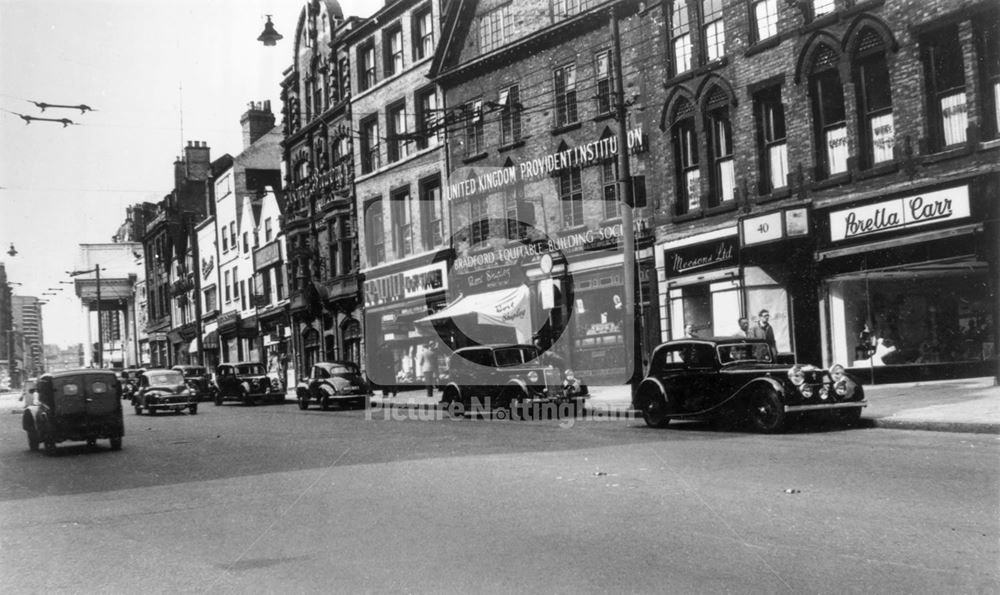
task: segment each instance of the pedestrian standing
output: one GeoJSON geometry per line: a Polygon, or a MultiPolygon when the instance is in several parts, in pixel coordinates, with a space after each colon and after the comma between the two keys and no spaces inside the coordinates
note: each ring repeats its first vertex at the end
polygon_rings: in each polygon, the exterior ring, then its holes
{"type": "Polygon", "coordinates": [[[772,355],[777,355],[776,342],[773,329],[769,323],[769,311],[766,309],[761,309],[758,315],[757,324],[751,328],[750,334],[751,338],[764,339],[770,347],[772,355]]]}
{"type": "Polygon", "coordinates": [[[436,343],[432,340],[427,342],[426,346],[418,354],[418,362],[420,371],[423,375],[424,383],[426,387],[428,397],[433,397],[437,378],[438,366],[436,347],[436,343]]]}
{"type": "Polygon", "coordinates": [[[750,337],[750,327],[748,318],[744,317],[739,317],[738,323],[740,331],[736,336],[750,337]]]}
{"type": "Polygon", "coordinates": [[[694,324],[689,323],[684,326],[684,334],[686,338],[699,338],[694,328],[694,324]]]}

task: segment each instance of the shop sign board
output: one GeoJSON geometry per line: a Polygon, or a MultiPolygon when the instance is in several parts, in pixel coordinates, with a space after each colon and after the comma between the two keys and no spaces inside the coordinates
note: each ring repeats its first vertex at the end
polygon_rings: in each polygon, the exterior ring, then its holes
{"type": "Polygon", "coordinates": [[[447,262],[441,261],[365,281],[364,285],[365,305],[369,307],[398,301],[409,298],[422,296],[439,291],[447,290],[448,286],[447,275],[447,262]]]}
{"type": "Polygon", "coordinates": [[[743,246],[748,246],[785,239],[791,237],[807,236],[809,231],[808,220],[808,210],[804,208],[795,208],[747,218],[741,221],[743,246]]]}
{"type": "Polygon", "coordinates": [[[281,260],[280,245],[279,241],[274,241],[261,247],[253,252],[253,258],[254,270],[258,271],[281,260]]]}
{"type": "Polygon", "coordinates": [[[834,242],[963,218],[970,216],[969,187],[965,185],[871,204],[844,210],[830,212],[830,241],[834,242]]]}
{"type": "Polygon", "coordinates": [[[692,245],[664,251],[664,261],[667,276],[677,276],[704,270],[729,267],[737,264],[737,237],[727,237],[716,241],[692,245]]]}

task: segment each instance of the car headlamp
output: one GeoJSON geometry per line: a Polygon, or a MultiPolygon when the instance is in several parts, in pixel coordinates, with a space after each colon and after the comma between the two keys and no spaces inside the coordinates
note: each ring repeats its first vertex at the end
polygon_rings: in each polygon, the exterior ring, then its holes
{"type": "Polygon", "coordinates": [[[847,396],[849,392],[848,382],[844,379],[842,379],[834,385],[834,389],[837,395],[842,396],[847,396]]]}
{"type": "Polygon", "coordinates": [[[797,365],[789,369],[788,373],[788,377],[790,381],[793,385],[801,387],[805,381],[805,375],[804,371],[802,367],[797,365]]]}
{"type": "Polygon", "coordinates": [[[813,396],[814,392],[812,387],[803,383],[799,387],[800,393],[806,398],[810,398],[813,396]]]}
{"type": "Polygon", "coordinates": [[[527,373],[527,378],[530,382],[534,383],[538,381],[539,380],[539,376],[537,372],[535,371],[531,371],[527,373]]]}

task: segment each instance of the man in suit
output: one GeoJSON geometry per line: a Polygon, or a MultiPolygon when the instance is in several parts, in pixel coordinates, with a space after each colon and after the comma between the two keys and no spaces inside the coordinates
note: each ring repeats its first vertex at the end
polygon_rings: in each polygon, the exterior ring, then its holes
{"type": "Polygon", "coordinates": [[[777,354],[776,342],[773,330],[769,323],[769,312],[766,308],[759,311],[757,324],[750,328],[750,337],[760,339],[764,339],[770,347],[773,355],[777,354]]]}

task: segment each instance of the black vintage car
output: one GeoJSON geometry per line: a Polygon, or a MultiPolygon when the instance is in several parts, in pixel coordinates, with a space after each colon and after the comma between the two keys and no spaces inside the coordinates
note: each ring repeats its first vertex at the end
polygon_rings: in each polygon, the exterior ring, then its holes
{"type": "Polygon", "coordinates": [[[57,443],[69,440],[76,441],[86,441],[89,446],[95,446],[98,439],[109,439],[112,451],[121,449],[124,432],[120,382],[114,371],[97,369],[79,369],[46,374],[39,378],[37,385],[37,398],[35,403],[25,408],[22,417],[22,427],[26,431],[29,449],[38,450],[40,444],[44,444],[46,453],[54,454],[57,443]]]}
{"type": "Polygon", "coordinates": [[[197,401],[213,400],[213,392],[214,386],[211,380],[211,376],[207,368],[199,365],[176,365],[170,369],[181,372],[185,382],[197,401]]]}
{"type": "Polygon", "coordinates": [[[481,345],[457,349],[450,357],[448,382],[443,389],[443,400],[451,412],[494,412],[494,417],[506,417],[508,411],[519,410],[522,414],[534,406],[544,404],[563,405],[574,414],[581,409],[588,396],[586,389],[568,390],[564,387],[562,371],[540,359],[538,349],[531,345],[481,345]]]}
{"type": "Polygon", "coordinates": [[[349,361],[334,361],[330,362],[321,362],[314,364],[309,377],[301,380],[296,387],[297,402],[300,409],[306,410],[311,402],[318,403],[322,410],[327,410],[335,403],[339,405],[347,404],[364,405],[371,396],[372,390],[363,377],[357,364],[349,361]]]}
{"type": "Polygon", "coordinates": [[[664,427],[673,419],[731,419],[748,421],[756,431],[768,433],[781,431],[794,416],[812,414],[829,414],[846,423],[856,423],[865,404],[862,386],[845,374],[842,366],[834,366],[828,371],[808,365],[778,362],[766,341],[731,337],[675,340],[660,345],[653,351],[645,377],[633,396],[633,408],[641,412],[647,426],[664,427]]]}
{"type": "Polygon", "coordinates": [[[268,376],[266,368],[263,364],[254,362],[237,362],[221,364],[216,367],[216,382],[214,398],[215,405],[222,405],[225,400],[237,400],[246,405],[254,405],[264,400],[283,401],[284,397],[280,382],[276,376],[272,377],[268,376]]]}
{"type": "Polygon", "coordinates": [[[153,369],[145,371],[140,377],[139,386],[132,399],[132,404],[137,415],[141,415],[145,409],[150,415],[162,410],[171,410],[177,412],[187,408],[192,415],[197,414],[198,404],[196,396],[189,388],[181,372],[171,369],[153,369]]]}

